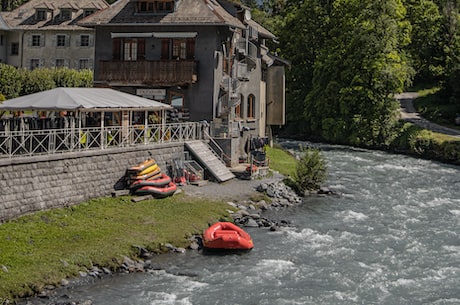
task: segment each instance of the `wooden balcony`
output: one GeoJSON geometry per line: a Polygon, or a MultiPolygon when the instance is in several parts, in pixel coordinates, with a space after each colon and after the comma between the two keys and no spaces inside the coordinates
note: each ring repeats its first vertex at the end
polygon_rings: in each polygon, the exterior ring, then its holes
{"type": "Polygon", "coordinates": [[[159,61],[99,61],[98,73],[95,74],[95,82],[117,83],[128,84],[159,85],[166,86],[177,86],[191,84],[197,82],[197,62],[190,60],[163,60],[159,61]]]}

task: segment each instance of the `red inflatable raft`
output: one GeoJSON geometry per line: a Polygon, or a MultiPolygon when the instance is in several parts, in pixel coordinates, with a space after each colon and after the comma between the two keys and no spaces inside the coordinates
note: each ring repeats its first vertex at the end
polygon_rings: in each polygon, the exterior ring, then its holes
{"type": "Polygon", "coordinates": [[[143,186],[135,190],[134,194],[139,195],[151,195],[155,197],[156,198],[164,198],[172,195],[176,192],[177,188],[177,185],[173,182],[169,182],[169,183],[163,186],[143,186]]]}
{"type": "Polygon", "coordinates": [[[148,186],[161,187],[168,185],[171,181],[171,178],[165,173],[160,173],[160,174],[151,178],[149,178],[145,180],[137,180],[132,183],[131,183],[130,187],[131,191],[134,191],[144,186],[148,186]]]}
{"type": "Polygon", "coordinates": [[[230,222],[217,222],[206,230],[203,235],[203,247],[208,250],[251,250],[253,247],[253,242],[249,234],[239,227],[234,224],[230,222]]]}

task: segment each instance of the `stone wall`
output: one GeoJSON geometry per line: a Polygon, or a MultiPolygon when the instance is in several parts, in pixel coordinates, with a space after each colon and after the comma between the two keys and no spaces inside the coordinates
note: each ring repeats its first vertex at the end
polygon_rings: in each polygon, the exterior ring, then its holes
{"type": "Polygon", "coordinates": [[[183,142],[167,144],[142,146],[63,154],[5,159],[0,159],[0,222],[36,211],[73,205],[86,201],[93,198],[109,196],[112,192],[123,180],[127,168],[135,165],[150,157],[154,158],[162,170],[166,172],[168,166],[175,158],[183,158],[184,150],[183,142]]]}

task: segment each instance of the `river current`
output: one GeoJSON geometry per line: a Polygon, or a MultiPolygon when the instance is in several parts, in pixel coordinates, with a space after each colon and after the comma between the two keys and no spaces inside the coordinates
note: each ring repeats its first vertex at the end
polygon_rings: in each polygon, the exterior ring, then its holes
{"type": "MultiPolygon", "coordinates": [[[[300,206],[267,213],[268,218],[289,220],[291,225],[274,232],[260,228],[247,229],[254,241],[255,247],[250,253],[226,255],[205,255],[195,250],[183,254],[160,255],[154,262],[165,267],[152,273],[119,275],[98,280],[92,285],[74,288],[69,293],[74,300],[91,300],[94,305],[215,304],[235,305],[266,304],[460,304],[460,167],[452,166],[405,156],[338,146],[320,145],[328,170],[327,186],[341,196],[307,197],[300,206]]],[[[285,142],[283,146],[298,149],[298,142],[285,142]]]]}

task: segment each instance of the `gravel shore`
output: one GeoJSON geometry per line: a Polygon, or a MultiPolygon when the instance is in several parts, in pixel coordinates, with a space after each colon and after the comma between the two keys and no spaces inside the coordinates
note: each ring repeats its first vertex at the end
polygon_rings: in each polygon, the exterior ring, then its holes
{"type": "Polygon", "coordinates": [[[266,183],[268,184],[280,181],[285,177],[278,173],[274,173],[269,177],[250,180],[242,180],[235,178],[222,183],[208,182],[202,186],[190,185],[182,186],[181,188],[187,195],[198,196],[215,199],[237,202],[241,202],[249,199],[254,194],[258,193],[256,189],[261,183],[266,183]]]}

